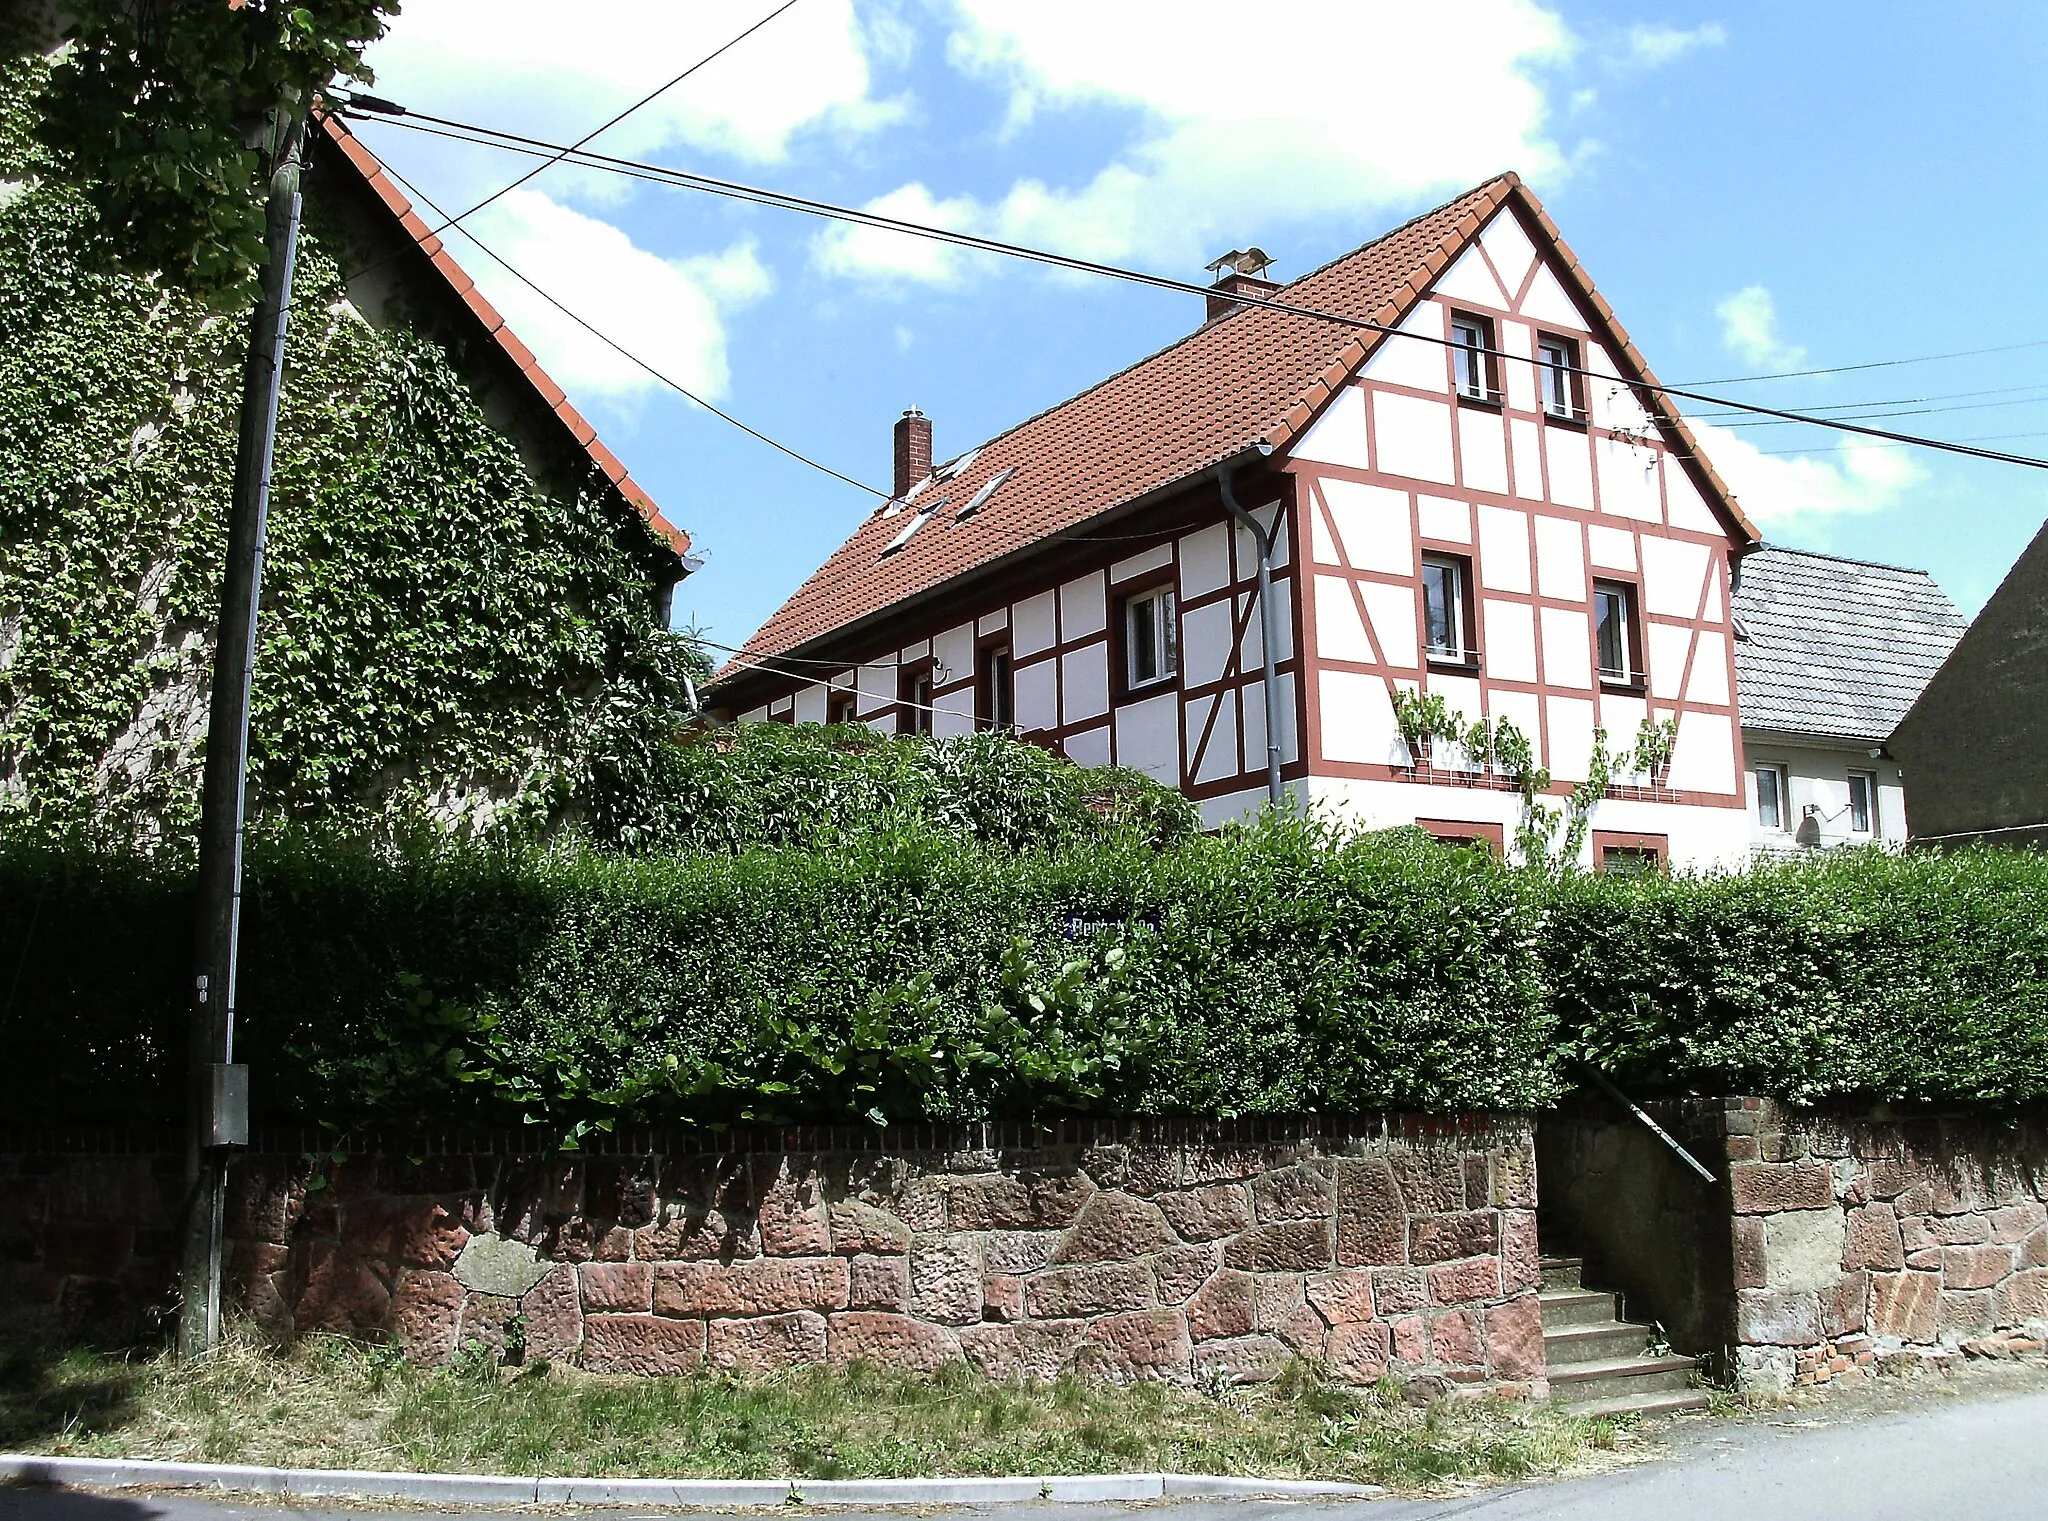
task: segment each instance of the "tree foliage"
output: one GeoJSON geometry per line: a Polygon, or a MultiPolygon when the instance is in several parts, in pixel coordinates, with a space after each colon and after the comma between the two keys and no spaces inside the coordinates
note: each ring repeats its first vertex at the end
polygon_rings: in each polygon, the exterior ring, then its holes
{"type": "Polygon", "coordinates": [[[251,298],[264,256],[264,161],[256,145],[265,122],[278,109],[302,110],[333,80],[347,75],[368,82],[362,54],[399,8],[396,0],[74,0],[69,50],[49,77],[41,113],[41,139],[57,152],[53,167],[70,178],[94,212],[93,231],[129,269],[158,274],[197,297],[241,305],[251,298]]]}

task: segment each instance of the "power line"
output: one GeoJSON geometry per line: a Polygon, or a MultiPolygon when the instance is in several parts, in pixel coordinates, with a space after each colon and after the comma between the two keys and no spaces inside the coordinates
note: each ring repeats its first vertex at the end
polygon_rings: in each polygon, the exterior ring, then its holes
{"type": "MultiPolygon", "coordinates": [[[[614,115],[571,145],[464,210],[448,217],[430,231],[430,236],[439,235],[534,179],[575,151],[579,150],[712,62],[797,4],[800,0],[784,0],[783,4],[693,63],[681,72],[614,115]]],[[[351,280],[382,266],[393,256],[387,256],[345,277],[351,280]]],[[[355,96],[356,100],[367,103],[375,97],[355,96]]]]}
{"type": "MultiPolygon", "coordinates": [[[[1828,413],[1830,421],[1864,421],[1875,419],[1931,415],[2019,406],[2048,404],[2048,396],[2033,396],[1998,401],[1978,402],[1946,406],[1908,407],[1858,413],[1853,419],[1845,419],[1838,413],[1828,413]]],[[[1750,419],[1717,424],[1722,427],[1741,429],[1791,425],[1787,422],[1774,419],[1750,419]]],[[[1702,421],[1706,414],[1694,414],[1692,421],[1702,421]]],[[[1723,413],[1718,416],[1734,416],[1738,414],[1723,413]]]]}
{"type": "Polygon", "coordinates": [[[1774,372],[1687,382],[1688,385],[1723,385],[1846,373],[2010,352],[2048,346],[2048,338],[1974,349],[1801,370],[1774,372]]]}
{"type": "MultiPolygon", "coordinates": [[[[1907,447],[1903,445],[1874,443],[1800,448],[1785,450],[1761,450],[1757,452],[1768,457],[1805,456],[1822,453],[1884,448],[1891,449],[1907,447]]],[[[2048,431],[2030,431],[1977,436],[1957,442],[2003,440],[2018,438],[2033,438],[2048,437],[2048,431]]]]}
{"type": "MultiPolygon", "coordinates": [[[[467,226],[458,229],[475,247],[547,303],[650,376],[733,427],[797,461],[878,498],[888,499],[890,495],[836,470],[775,439],[706,400],[626,348],[546,291],[483,241],[467,226]]],[[[437,215],[444,214],[434,202],[388,163],[384,169],[413,196],[437,215]]]]}
{"type": "MultiPolygon", "coordinates": [[[[2048,390],[2048,382],[2037,381],[2018,385],[1908,397],[1840,403],[1812,408],[1814,415],[1835,416],[1878,408],[1900,407],[1989,396],[2009,396],[2017,393],[2048,390]]],[[[1697,421],[1742,416],[1738,411],[1702,411],[1690,414],[1690,420],[1697,421]]],[[[1930,408],[1939,411],[1947,408],[1930,408]]]]}
{"type": "MultiPolygon", "coordinates": [[[[384,116],[391,126],[536,155],[559,155],[585,167],[595,167],[635,178],[893,232],[1179,293],[1209,296],[1212,289],[1186,281],[920,223],[683,170],[564,147],[538,139],[419,112],[384,116]]],[[[2048,469],[2048,459],[2011,454],[1752,403],[1644,380],[1622,381],[1634,388],[1744,412],[1902,444],[2039,469],[2048,469]]],[[[1452,340],[1408,332],[1370,320],[1259,295],[1232,294],[1236,303],[1453,348],[1452,340]]],[[[1576,365],[1557,367],[1597,380],[1616,380],[1576,365]]]]}

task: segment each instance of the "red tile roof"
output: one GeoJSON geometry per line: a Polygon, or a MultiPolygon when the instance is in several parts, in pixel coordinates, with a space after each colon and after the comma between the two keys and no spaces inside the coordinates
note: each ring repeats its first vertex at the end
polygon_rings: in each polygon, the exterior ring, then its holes
{"type": "Polygon", "coordinates": [[[574,447],[585,452],[627,505],[639,513],[658,537],[681,555],[690,545],[689,535],[666,518],[650,496],[640,487],[537,361],[531,350],[519,339],[413,207],[370,150],[336,116],[324,114],[318,119],[329,141],[339,149],[340,156],[392,218],[403,235],[419,247],[455,299],[469,311],[535,393],[542,409],[554,415],[574,447]]]}
{"type": "MultiPolygon", "coordinates": [[[[1248,307],[1213,323],[988,442],[954,478],[925,485],[914,505],[948,502],[897,554],[882,551],[912,520],[910,513],[875,514],[760,628],[746,646],[744,659],[770,659],[797,651],[823,636],[994,563],[1039,540],[1071,529],[1258,447],[1277,450],[1296,440],[1385,335],[1268,308],[1248,307]],[[969,521],[955,524],[952,514],[995,476],[1016,471],[969,521]]],[[[1531,192],[1511,173],[1493,179],[1282,288],[1276,298],[1386,325],[1396,325],[1496,210],[1514,201],[1541,230],[1616,348],[1653,384],[1655,379],[1531,192]]],[[[1758,537],[1662,395],[1651,399],[1681,449],[1700,464],[1733,530],[1747,542],[1758,537]]]]}

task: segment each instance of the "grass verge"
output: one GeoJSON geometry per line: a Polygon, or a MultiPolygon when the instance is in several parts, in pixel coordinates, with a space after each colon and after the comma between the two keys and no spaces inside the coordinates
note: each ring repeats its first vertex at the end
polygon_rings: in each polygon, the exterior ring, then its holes
{"type": "Polygon", "coordinates": [[[867,1368],[801,1370],[763,1380],[710,1373],[679,1379],[605,1379],[546,1364],[512,1372],[475,1356],[438,1371],[409,1366],[391,1349],[316,1336],[283,1350],[237,1334],[208,1362],[187,1365],[163,1356],[19,1342],[0,1351],[0,1449],[51,1453],[277,1465],[578,1476],[839,1478],[1162,1470],[1369,1482],[1408,1492],[1561,1473],[1588,1465],[1630,1438],[1626,1428],[1519,1401],[1452,1398],[1414,1409],[1394,1386],[1361,1390],[1324,1383],[1305,1365],[1270,1386],[1201,1390],[1084,1380],[998,1385],[965,1368],[927,1379],[867,1368]]]}

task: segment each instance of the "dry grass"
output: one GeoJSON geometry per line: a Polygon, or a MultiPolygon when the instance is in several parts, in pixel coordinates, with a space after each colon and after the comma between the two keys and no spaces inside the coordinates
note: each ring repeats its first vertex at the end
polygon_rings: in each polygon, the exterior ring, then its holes
{"type": "Polygon", "coordinates": [[[1588,1465],[1630,1438],[1627,1429],[1520,1402],[1457,1398],[1414,1409],[1393,1386],[1361,1391],[1325,1384],[1306,1366],[1265,1388],[1194,1390],[1090,1381],[997,1385],[965,1369],[928,1380],[864,1368],[798,1371],[776,1378],[609,1379],[543,1365],[513,1373],[477,1355],[441,1371],[408,1366],[389,1349],[318,1337],[281,1350],[239,1334],[208,1362],[183,1365],[164,1356],[18,1345],[0,1354],[0,1449],[306,1466],[601,1476],[856,1477],[1152,1470],[1336,1479],[1427,1493],[1470,1483],[1555,1475],[1588,1465]]]}

